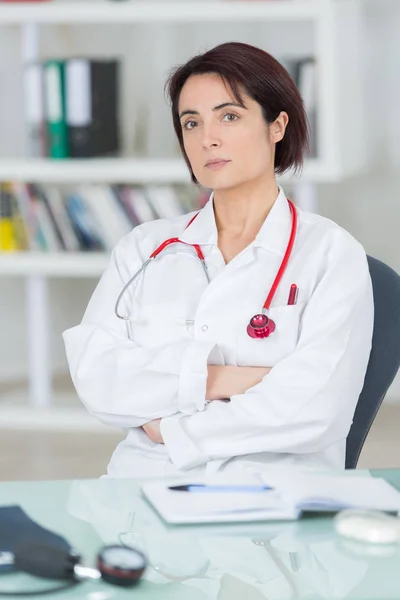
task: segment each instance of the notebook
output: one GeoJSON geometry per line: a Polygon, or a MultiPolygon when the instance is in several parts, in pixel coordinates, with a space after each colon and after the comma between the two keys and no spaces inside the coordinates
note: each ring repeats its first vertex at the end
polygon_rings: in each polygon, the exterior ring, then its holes
{"type": "MultiPolygon", "coordinates": [[[[216,523],[295,520],[307,512],[324,512],[331,513],[347,508],[373,509],[396,513],[400,511],[400,494],[386,480],[371,477],[315,475],[306,474],[292,477],[276,475],[270,478],[264,477],[264,484],[271,486],[269,490],[258,492],[239,491],[230,493],[214,491],[210,492],[174,491],[168,488],[177,484],[176,480],[168,482],[164,481],[150,482],[143,485],[141,489],[143,495],[165,522],[172,524],[216,523]]],[[[179,485],[202,482],[192,480],[187,482],[179,480],[179,485]]],[[[241,486],[240,481],[236,481],[236,486],[241,486]]]]}

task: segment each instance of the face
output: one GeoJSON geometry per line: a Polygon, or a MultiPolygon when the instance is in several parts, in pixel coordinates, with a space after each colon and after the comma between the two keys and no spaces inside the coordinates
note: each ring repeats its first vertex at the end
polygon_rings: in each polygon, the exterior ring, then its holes
{"type": "Polygon", "coordinates": [[[274,175],[275,144],[283,138],[288,120],[287,114],[282,111],[275,122],[268,125],[263,117],[261,106],[241,89],[244,106],[240,105],[229,88],[227,88],[219,75],[211,73],[189,77],[181,92],[178,108],[183,135],[184,147],[195,175],[200,184],[213,190],[230,188],[244,184],[250,181],[274,175]],[[221,160],[213,164],[208,161],[221,160]]]}

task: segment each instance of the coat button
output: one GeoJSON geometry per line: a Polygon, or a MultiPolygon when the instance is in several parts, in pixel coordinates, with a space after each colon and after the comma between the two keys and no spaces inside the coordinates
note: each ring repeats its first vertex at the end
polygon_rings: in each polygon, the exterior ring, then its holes
{"type": "Polygon", "coordinates": [[[202,331],[204,332],[208,331],[208,327],[207,325],[203,325],[201,328],[202,331]]]}

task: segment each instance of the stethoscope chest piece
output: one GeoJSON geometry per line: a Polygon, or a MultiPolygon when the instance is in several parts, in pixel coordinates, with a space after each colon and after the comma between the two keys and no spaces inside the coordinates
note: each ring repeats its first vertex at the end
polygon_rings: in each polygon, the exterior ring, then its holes
{"type": "Polygon", "coordinates": [[[270,319],[264,313],[260,313],[253,316],[250,321],[247,327],[247,332],[250,337],[256,339],[263,339],[268,337],[274,332],[276,327],[274,320],[270,319]]]}

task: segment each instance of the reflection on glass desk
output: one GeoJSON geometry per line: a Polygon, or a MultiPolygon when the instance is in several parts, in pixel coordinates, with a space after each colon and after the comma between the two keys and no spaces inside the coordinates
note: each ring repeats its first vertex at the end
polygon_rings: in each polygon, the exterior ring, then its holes
{"type": "MultiPolygon", "coordinates": [[[[93,600],[104,600],[131,596],[138,600],[288,600],[293,598],[379,600],[400,598],[400,545],[379,549],[346,542],[335,534],[332,518],[305,518],[295,522],[255,523],[234,525],[166,526],[140,495],[140,481],[102,479],[58,482],[0,483],[0,505],[18,504],[38,523],[64,536],[83,556],[87,564],[93,565],[98,551],[103,544],[120,543],[133,546],[147,554],[149,566],[140,585],[132,590],[119,589],[102,582],[87,582],[61,594],[44,596],[48,598],[87,598],[93,600]]],[[[22,574],[0,576],[0,592],[8,590],[44,588],[43,583],[22,574]]],[[[372,471],[373,476],[384,477],[400,490],[400,470],[372,471]]]]}

